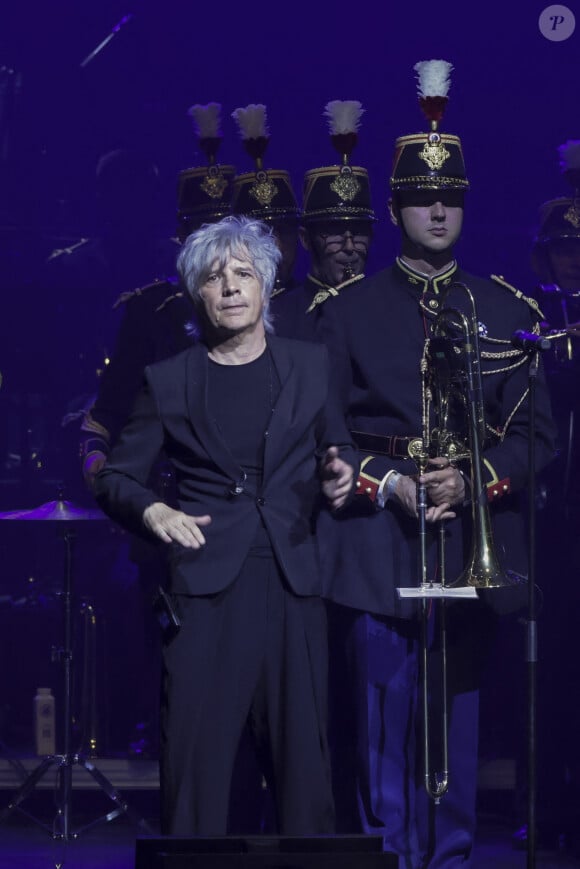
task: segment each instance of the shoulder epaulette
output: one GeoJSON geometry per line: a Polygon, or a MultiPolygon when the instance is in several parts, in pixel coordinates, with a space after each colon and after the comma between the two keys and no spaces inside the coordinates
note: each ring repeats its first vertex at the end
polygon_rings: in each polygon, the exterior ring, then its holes
{"type": "Polygon", "coordinates": [[[507,282],[502,276],[491,275],[491,280],[492,280],[499,285],[509,290],[519,299],[525,302],[536,314],[542,318],[545,318],[536,300],[528,296],[527,296],[515,287],[507,282]]]}
{"type": "Polygon", "coordinates": [[[83,432],[98,436],[102,438],[108,442],[110,439],[110,432],[92,416],[92,407],[83,413],[83,420],[80,427],[83,432]]]}
{"type": "Polygon", "coordinates": [[[62,255],[66,254],[70,254],[81,247],[86,244],[90,240],[87,238],[81,238],[79,241],[67,247],[60,249],[56,249],[52,251],[47,260],[47,262],[57,258],[62,255]]]}
{"type": "Polygon", "coordinates": [[[142,287],[139,287],[133,290],[124,292],[118,297],[113,306],[113,310],[121,305],[126,303],[135,298],[144,295],[148,291],[163,284],[169,286],[173,286],[172,282],[166,279],[158,279],[142,287]]]}
{"type": "Polygon", "coordinates": [[[179,299],[185,298],[186,295],[184,291],[178,291],[166,297],[155,310],[155,313],[161,312],[167,305],[179,299]]]}

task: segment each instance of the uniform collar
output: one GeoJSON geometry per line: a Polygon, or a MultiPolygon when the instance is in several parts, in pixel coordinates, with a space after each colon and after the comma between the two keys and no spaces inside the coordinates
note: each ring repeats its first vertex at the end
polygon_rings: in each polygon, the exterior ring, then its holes
{"type": "Polygon", "coordinates": [[[396,266],[407,284],[414,286],[423,293],[430,291],[431,292],[437,294],[449,285],[458,268],[457,262],[454,259],[449,266],[443,271],[433,276],[429,276],[425,274],[413,269],[399,257],[396,258],[396,266]]]}

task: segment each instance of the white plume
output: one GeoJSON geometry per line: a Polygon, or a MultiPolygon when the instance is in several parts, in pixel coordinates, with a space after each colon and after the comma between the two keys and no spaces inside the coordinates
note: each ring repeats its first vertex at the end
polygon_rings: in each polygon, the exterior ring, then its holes
{"type": "Polygon", "coordinates": [[[564,172],[570,169],[580,169],[580,140],[569,140],[564,144],[558,147],[558,151],[560,162],[560,167],[563,173],[564,172]]]}
{"type": "Polygon", "coordinates": [[[452,63],[442,60],[431,60],[419,62],[414,66],[414,70],[417,74],[418,86],[418,93],[420,97],[447,97],[450,85],[450,74],[453,69],[452,63]]]}
{"type": "Polygon", "coordinates": [[[347,134],[357,132],[360,126],[361,117],[365,110],[360,102],[351,100],[347,101],[334,100],[326,104],[323,115],[327,118],[330,132],[331,135],[347,134]]]}
{"type": "Polygon", "coordinates": [[[267,115],[266,106],[262,104],[251,104],[243,108],[237,108],[232,113],[232,117],[236,122],[238,126],[240,135],[242,139],[251,139],[270,136],[267,124],[267,115]]]}
{"type": "Polygon", "coordinates": [[[188,116],[192,118],[198,134],[200,138],[213,138],[221,136],[220,123],[222,106],[218,103],[213,102],[206,105],[197,104],[190,107],[187,112],[188,116]]]}

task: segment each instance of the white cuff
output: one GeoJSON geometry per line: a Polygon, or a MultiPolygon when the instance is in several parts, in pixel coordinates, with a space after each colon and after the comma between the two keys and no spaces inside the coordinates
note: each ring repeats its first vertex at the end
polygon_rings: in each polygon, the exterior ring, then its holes
{"type": "Polygon", "coordinates": [[[390,498],[391,499],[399,480],[402,475],[397,471],[391,468],[384,477],[379,485],[375,502],[378,508],[382,509],[390,498]]]}

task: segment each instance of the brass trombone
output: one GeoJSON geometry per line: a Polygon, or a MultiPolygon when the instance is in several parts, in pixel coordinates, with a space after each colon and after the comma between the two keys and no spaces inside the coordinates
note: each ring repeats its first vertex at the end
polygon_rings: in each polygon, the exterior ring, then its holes
{"type": "MultiPolygon", "coordinates": [[[[452,588],[472,587],[478,589],[512,586],[512,582],[501,569],[494,547],[486,487],[483,481],[483,466],[482,451],[486,433],[477,311],[475,301],[470,290],[465,284],[457,282],[450,285],[443,300],[453,288],[460,288],[469,299],[470,316],[455,308],[442,307],[436,321],[429,347],[436,414],[438,418],[438,428],[433,431],[431,449],[440,450],[435,454],[446,456],[452,463],[469,457],[470,467],[472,526],[471,549],[467,565],[459,577],[448,586],[452,588]],[[449,431],[454,397],[459,399],[467,423],[468,441],[467,447],[449,431]]],[[[445,578],[443,574],[440,581],[445,585],[445,578]]]]}
{"type": "Polygon", "coordinates": [[[401,596],[420,598],[422,622],[421,639],[421,679],[423,714],[424,782],[427,793],[437,805],[449,787],[447,677],[445,607],[447,598],[477,597],[476,590],[509,586],[513,584],[501,568],[494,549],[486,488],[483,482],[482,451],[486,434],[477,312],[473,294],[464,283],[452,283],[441,298],[441,304],[422,364],[423,394],[423,421],[422,444],[415,455],[420,477],[425,474],[431,457],[446,457],[451,464],[469,460],[471,489],[472,533],[469,560],[460,576],[451,583],[447,583],[445,557],[445,523],[440,521],[438,527],[438,582],[429,581],[427,559],[427,491],[424,483],[417,484],[417,509],[419,521],[419,587],[414,594],[399,590],[401,596]],[[430,739],[429,692],[428,598],[440,598],[440,620],[439,631],[441,655],[442,723],[441,771],[432,771],[430,739]],[[458,309],[445,306],[448,293],[457,288],[467,296],[470,311],[469,315],[458,309]],[[432,403],[437,426],[430,430],[430,407],[432,403]],[[467,434],[454,430],[460,419],[467,434]]]}

